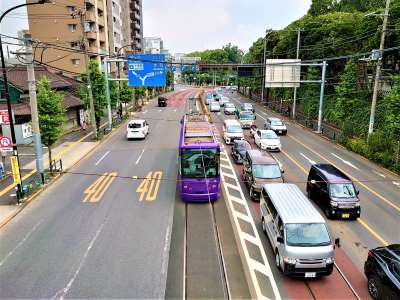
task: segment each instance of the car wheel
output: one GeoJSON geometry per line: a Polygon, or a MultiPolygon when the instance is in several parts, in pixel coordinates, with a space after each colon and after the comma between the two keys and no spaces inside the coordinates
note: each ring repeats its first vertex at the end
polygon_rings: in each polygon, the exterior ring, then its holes
{"type": "Polygon", "coordinates": [[[379,279],[376,275],[370,275],[372,276],[368,277],[368,291],[372,298],[375,299],[380,299],[381,297],[380,292],[381,294],[381,285],[379,279]]]}
{"type": "Polygon", "coordinates": [[[265,220],[263,216],[261,221],[262,225],[262,229],[265,234],[267,233],[266,228],[265,220]]]}
{"type": "Polygon", "coordinates": [[[281,258],[278,250],[276,248],[275,260],[277,268],[281,271],[283,271],[283,269],[281,263],[281,258]]]}

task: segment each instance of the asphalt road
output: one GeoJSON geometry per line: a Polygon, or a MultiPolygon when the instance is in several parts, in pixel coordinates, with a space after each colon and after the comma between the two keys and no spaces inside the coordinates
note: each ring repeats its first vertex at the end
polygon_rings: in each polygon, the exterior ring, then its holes
{"type": "MultiPolygon", "coordinates": [[[[305,192],[306,180],[312,163],[324,162],[331,163],[338,167],[351,176],[360,192],[361,206],[361,218],[357,221],[328,221],[334,237],[340,237],[343,247],[361,271],[369,249],[386,244],[398,243],[400,239],[398,229],[400,225],[400,188],[397,183],[400,183],[400,177],[379,167],[375,164],[337,145],[290,121],[286,120],[288,128],[288,135],[281,138],[283,152],[273,155],[286,166],[286,176],[299,185],[301,189],[305,192]]],[[[262,127],[267,117],[273,116],[282,117],[256,104],[256,111],[257,115],[256,126],[262,127]]],[[[227,93],[234,103],[252,102],[237,94],[227,93]]]]}
{"type": "Polygon", "coordinates": [[[173,106],[160,109],[152,102],[137,117],[146,118],[150,125],[150,135],[143,141],[126,141],[125,136],[125,127],[120,128],[90,154],[46,190],[21,213],[0,231],[0,294],[2,298],[112,298],[164,298],[165,291],[176,188],[177,148],[179,120],[183,108],[173,106]],[[148,176],[155,180],[143,180],[148,176]]]}

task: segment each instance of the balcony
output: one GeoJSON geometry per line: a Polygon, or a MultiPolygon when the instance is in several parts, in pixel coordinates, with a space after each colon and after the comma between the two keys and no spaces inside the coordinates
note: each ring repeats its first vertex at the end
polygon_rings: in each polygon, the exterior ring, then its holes
{"type": "Polygon", "coordinates": [[[96,18],[94,10],[87,10],[85,14],[85,20],[88,22],[95,22],[96,20],[96,18]]]}
{"type": "Polygon", "coordinates": [[[104,17],[100,17],[99,15],[98,20],[98,25],[104,27],[104,17]]]}
{"type": "Polygon", "coordinates": [[[130,6],[131,10],[134,11],[140,12],[140,7],[137,3],[136,1],[132,2],[131,1],[130,6]]]}
{"type": "Polygon", "coordinates": [[[93,45],[94,46],[89,46],[88,51],[92,56],[92,53],[98,53],[98,48],[97,47],[93,45]]]}
{"type": "Polygon", "coordinates": [[[104,41],[105,42],[106,41],[106,37],[104,32],[105,31],[99,33],[99,39],[100,41],[104,41]]]}
{"type": "Polygon", "coordinates": [[[93,31],[89,31],[91,32],[87,32],[86,35],[87,39],[90,40],[96,40],[97,38],[97,33],[93,31]]]}
{"type": "Polygon", "coordinates": [[[86,0],[84,1],[86,5],[87,6],[95,6],[95,0],[86,0]]]}
{"type": "Polygon", "coordinates": [[[140,31],[141,27],[138,22],[135,22],[134,24],[134,28],[140,31]]]}

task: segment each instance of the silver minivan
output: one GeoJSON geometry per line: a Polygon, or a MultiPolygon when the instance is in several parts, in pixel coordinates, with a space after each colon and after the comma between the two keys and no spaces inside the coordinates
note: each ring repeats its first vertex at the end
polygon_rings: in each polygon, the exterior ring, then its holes
{"type": "Polygon", "coordinates": [[[263,230],[266,234],[275,253],[276,265],[284,274],[309,278],[320,276],[326,276],[331,274],[333,270],[334,260],[334,247],[324,219],[317,210],[295,184],[280,183],[264,184],[260,198],[261,220],[263,230]]]}

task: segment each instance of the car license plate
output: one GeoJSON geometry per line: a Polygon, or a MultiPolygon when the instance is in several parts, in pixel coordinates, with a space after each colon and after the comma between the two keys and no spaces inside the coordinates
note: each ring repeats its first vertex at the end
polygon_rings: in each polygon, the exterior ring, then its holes
{"type": "Polygon", "coordinates": [[[342,214],[342,218],[349,218],[350,216],[350,214],[342,214]]]}
{"type": "Polygon", "coordinates": [[[281,129],[280,131],[279,129],[279,133],[282,133],[281,129]]]}
{"type": "Polygon", "coordinates": [[[315,278],[316,276],[316,272],[306,272],[305,274],[305,278],[315,278]]]}

